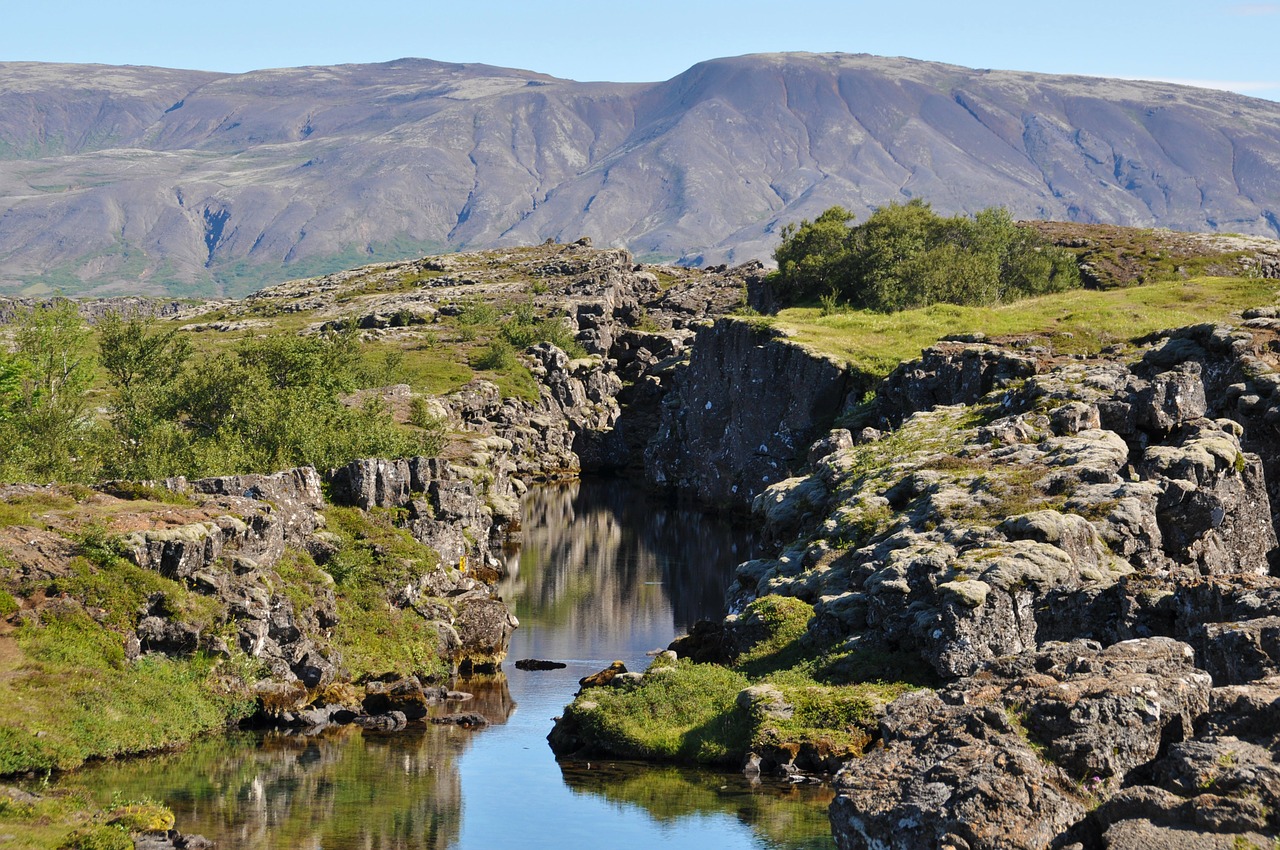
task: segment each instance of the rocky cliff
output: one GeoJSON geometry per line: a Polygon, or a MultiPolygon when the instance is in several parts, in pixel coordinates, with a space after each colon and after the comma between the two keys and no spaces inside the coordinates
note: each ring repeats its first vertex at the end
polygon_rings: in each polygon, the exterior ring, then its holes
{"type": "Polygon", "coordinates": [[[1061,358],[985,344],[949,344],[931,350],[889,377],[874,410],[891,431],[854,446],[850,436],[826,441],[804,475],[774,484],[755,499],[755,512],[779,546],[778,556],[743,564],[730,594],[732,611],[765,594],[794,595],[814,606],[803,641],[817,654],[830,645],[882,657],[915,656],[945,684],[888,703],[872,733],[879,744],[840,770],[831,821],[841,848],[1048,847],[1236,846],[1274,840],[1275,755],[1280,745],[1270,713],[1280,656],[1273,641],[1280,583],[1273,573],[1277,542],[1269,483],[1275,456],[1267,414],[1275,364],[1271,313],[1260,310],[1234,326],[1204,325],[1161,334],[1133,359],[1061,358]]]}

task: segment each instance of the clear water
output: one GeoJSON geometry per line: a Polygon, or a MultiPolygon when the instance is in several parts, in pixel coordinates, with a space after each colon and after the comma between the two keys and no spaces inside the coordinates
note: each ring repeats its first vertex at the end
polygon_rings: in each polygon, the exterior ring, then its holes
{"type": "Polygon", "coordinates": [[[825,811],[831,795],[826,788],[750,784],[738,774],[610,761],[557,763],[544,740],[554,717],[573,696],[578,679],[620,658],[631,669],[644,670],[650,656],[698,618],[717,615],[733,565],[751,556],[748,536],[701,514],[655,506],[624,482],[591,481],[531,490],[524,507],[523,541],[507,553],[511,576],[499,590],[520,619],[504,674],[457,684],[477,697],[464,708],[487,715],[493,725],[478,731],[423,725],[386,737],[346,727],[316,735],[242,734],[206,739],[174,754],[97,765],[74,780],[101,798],[151,796],[173,807],[182,830],[204,834],[224,848],[279,848],[283,850],[337,850],[553,848],[767,848],[774,850],[833,848],[825,811]],[[563,670],[528,672],[513,668],[521,657],[567,662],[563,670]]]}

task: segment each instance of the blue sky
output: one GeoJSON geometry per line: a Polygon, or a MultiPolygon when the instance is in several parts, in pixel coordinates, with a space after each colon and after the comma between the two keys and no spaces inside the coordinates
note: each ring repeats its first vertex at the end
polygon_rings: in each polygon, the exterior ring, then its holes
{"type": "Polygon", "coordinates": [[[917,0],[758,2],[754,0],[598,0],[594,3],[547,0],[508,2],[412,0],[221,0],[217,3],[189,3],[173,0],[57,0],[47,3],[7,3],[0,35],[0,59],[155,65],[235,72],[267,67],[383,61],[409,56],[525,68],[579,80],[646,81],[667,79],[703,59],[748,53],[793,50],[859,52],[910,57],[976,67],[1168,80],[1231,90],[1280,101],[1280,3],[1073,0],[1069,3],[917,0]]]}

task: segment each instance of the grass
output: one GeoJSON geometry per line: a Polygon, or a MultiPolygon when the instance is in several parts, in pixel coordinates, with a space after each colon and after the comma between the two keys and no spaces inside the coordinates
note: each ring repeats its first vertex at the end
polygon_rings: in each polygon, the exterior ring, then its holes
{"type": "Polygon", "coordinates": [[[1242,309],[1274,301],[1277,287],[1274,281],[1243,278],[1200,278],[1107,291],[1077,290],[989,307],[938,305],[888,314],[869,311],[846,311],[822,316],[820,308],[790,308],[767,321],[788,333],[793,340],[848,363],[871,378],[884,377],[901,362],[918,356],[922,350],[950,333],[982,332],[991,337],[1016,336],[1044,336],[1060,353],[1094,353],[1111,344],[1122,343],[1158,330],[1220,320],[1242,309]]]}
{"type": "MultiPolygon", "coordinates": [[[[338,587],[338,623],[333,632],[333,644],[344,660],[347,674],[357,682],[393,673],[438,681],[448,675],[451,667],[441,657],[439,636],[433,624],[413,609],[395,605],[390,595],[440,566],[438,555],[395,524],[398,517],[395,511],[375,509],[366,512],[353,508],[331,508],[326,511],[327,528],[341,538],[338,550],[324,565],[338,587]]],[[[301,574],[316,568],[301,554],[293,556],[293,569],[301,574]]]]}
{"type": "Polygon", "coordinates": [[[715,665],[697,665],[683,659],[673,670],[645,677],[644,686],[631,690],[600,688],[590,690],[566,710],[590,738],[601,743],[611,754],[626,757],[729,764],[743,757],[752,735],[748,716],[736,706],[737,693],[750,684],[743,674],[715,665]]]}
{"type": "Polygon", "coordinates": [[[740,621],[758,637],[730,667],[681,660],[672,665],[659,657],[638,686],[589,689],[566,709],[565,718],[592,745],[613,756],[699,763],[740,765],[748,752],[781,753],[784,759],[807,749],[820,755],[859,756],[873,739],[878,707],[922,683],[913,679],[914,667],[896,665],[901,660],[887,655],[874,659],[852,650],[807,645],[804,635],[813,612],[809,604],[791,597],[764,596],[750,604],[740,621]],[[752,684],[772,685],[794,710],[790,718],[775,717],[739,704],[739,693],[752,684]],[[880,681],[886,675],[903,680],[880,681]]]}
{"type": "Polygon", "coordinates": [[[38,621],[23,624],[14,636],[0,638],[4,650],[0,668],[0,703],[6,706],[5,718],[0,719],[0,774],[72,769],[90,758],[148,751],[182,743],[199,734],[223,727],[228,719],[245,715],[252,704],[237,694],[220,692],[215,662],[203,656],[174,660],[148,656],[131,663],[125,660],[121,635],[94,621],[78,605],[45,609],[38,621]]]}
{"type": "Polygon", "coordinates": [[[100,807],[85,792],[75,789],[41,788],[39,794],[8,794],[0,787],[0,830],[4,846],[19,850],[132,850],[134,844],[131,835],[146,831],[171,829],[174,824],[174,815],[168,808],[149,799],[134,802],[116,800],[108,807],[100,807]]]}

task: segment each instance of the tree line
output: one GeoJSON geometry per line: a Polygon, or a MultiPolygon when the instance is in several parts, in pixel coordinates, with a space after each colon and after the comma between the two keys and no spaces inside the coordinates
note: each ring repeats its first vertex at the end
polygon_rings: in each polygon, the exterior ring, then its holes
{"type": "Polygon", "coordinates": [[[442,423],[422,422],[427,427],[411,429],[398,425],[376,399],[354,406],[342,401],[360,384],[361,362],[353,331],[302,336],[280,333],[242,339],[230,351],[197,356],[184,333],[150,319],[109,314],[97,324],[97,345],[73,302],[62,300],[28,311],[17,319],[12,351],[0,351],[0,478],[6,481],[90,481],[112,478],[139,480],[277,470],[303,464],[326,469],[363,456],[405,456],[437,453],[445,437],[442,423]]]}

